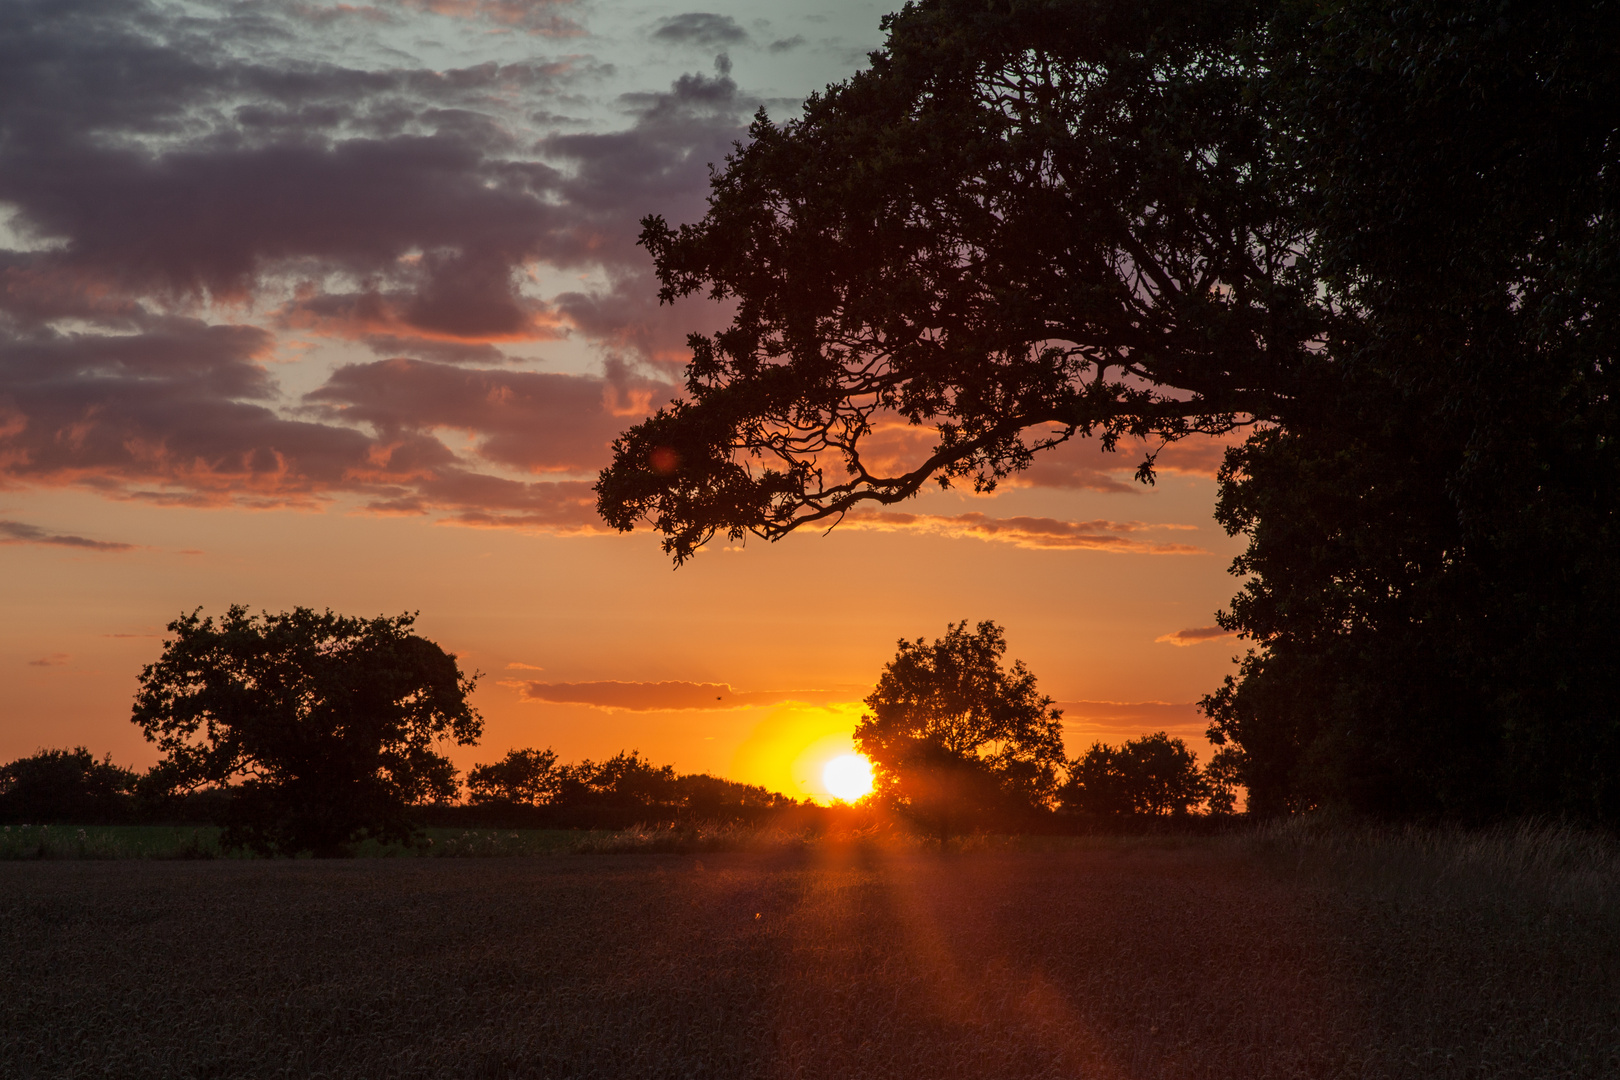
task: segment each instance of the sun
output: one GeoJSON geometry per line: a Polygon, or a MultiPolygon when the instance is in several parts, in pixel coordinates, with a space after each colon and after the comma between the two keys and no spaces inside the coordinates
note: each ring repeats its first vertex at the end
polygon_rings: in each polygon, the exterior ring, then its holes
{"type": "Polygon", "coordinates": [[[851,753],[835,757],[828,761],[823,769],[822,776],[824,787],[836,799],[852,803],[870,793],[873,787],[872,765],[863,755],[851,753]]]}

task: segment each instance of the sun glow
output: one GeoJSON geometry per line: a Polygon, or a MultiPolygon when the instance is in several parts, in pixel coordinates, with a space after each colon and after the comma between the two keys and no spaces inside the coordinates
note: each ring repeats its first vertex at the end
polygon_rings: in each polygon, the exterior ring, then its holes
{"type": "Polygon", "coordinates": [[[854,802],[872,792],[873,780],[871,763],[862,755],[850,753],[838,756],[827,762],[823,769],[822,778],[826,790],[834,797],[845,802],[854,802]]]}

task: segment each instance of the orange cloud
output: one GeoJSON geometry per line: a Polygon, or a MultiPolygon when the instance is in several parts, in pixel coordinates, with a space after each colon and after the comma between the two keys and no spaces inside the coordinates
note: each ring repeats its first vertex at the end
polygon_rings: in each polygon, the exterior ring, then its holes
{"type": "Polygon", "coordinates": [[[70,655],[65,653],[54,653],[28,662],[28,666],[44,667],[63,666],[71,659],[70,655]]]}
{"type": "Polygon", "coordinates": [[[1228,631],[1218,626],[1184,629],[1155,638],[1155,643],[1166,643],[1182,647],[1190,646],[1217,639],[1235,636],[1232,631],[1228,631]]]}
{"type": "Polygon", "coordinates": [[[523,700],[563,704],[585,705],[606,710],[647,711],[708,711],[767,706],[788,703],[823,704],[849,700],[860,695],[862,689],[806,690],[750,692],[734,690],[729,684],[676,681],[644,682],[599,681],[578,683],[516,682],[501,684],[516,687],[523,700]]]}
{"type": "Polygon", "coordinates": [[[842,527],[875,531],[908,531],[1007,543],[1021,547],[1039,549],[1083,549],[1133,553],[1170,554],[1203,554],[1205,550],[1194,545],[1137,539],[1132,534],[1153,530],[1192,530],[1194,526],[1101,520],[1073,522],[1050,518],[1025,516],[994,518],[975,512],[951,516],[914,514],[883,511],[855,511],[845,517],[842,527]]]}

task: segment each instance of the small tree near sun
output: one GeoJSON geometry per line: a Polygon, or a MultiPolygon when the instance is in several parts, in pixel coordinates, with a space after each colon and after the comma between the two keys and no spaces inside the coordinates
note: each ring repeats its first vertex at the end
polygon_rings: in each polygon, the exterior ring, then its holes
{"type": "Polygon", "coordinates": [[[171,622],[161,658],[143,670],[132,719],[167,754],[162,766],[179,787],[229,787],[231,795],[223,843],[268,854],[340,855],[359,839],[406,840],[413,834],[407,811],[414,803],[452,798],[457,790],[455,768],[434,746],[444,739],[471,746],[482,732],[482,719],[466,702],[477,678],[462,675],[452,654],[411,632],[414,615],[358,619],[301,608],[277,615],[251,616],[245,607],[232,606],[218,623],[195,612],[171,622]]]}
{"type": "Polygon", "coordinates": [[[1205,801],[1209,794],[1209,783],[1197,767],[1197,757],[1181,739],[1159,732],[1128,741],[1119,748],[1098,742],[1071,765],[1069,780],[1061,793],[1064,808],[1101,816],[1144,815],[1184,815],[1205,801]]]}
{"type": "Polygon", "coordinates": [[[555,801],[563,782],[564,768],[558,766],[556,753],[550,749],[523,748],[510,750],[505,758],[497,762],[477,765],[469,771],[467,781],[469,800],[476,805],[500,804],[537,806],[550,804],[555,801]]]}
{"type": "Polygon", "coordinates": [[[933,642],[899,640],[897,654],[884,669],[854,735],[855,747],[873,763],[876,796],[903,811],[944,842],[949,836],[990,818],[1049,807],[1056,795],[1064,759],[1059,712],[1037,692],[1035,677],[1021,661],[1002,667],[1006,646],[1002,628],[988,620],[970,632],[965,621],[948,626],[945,636],[933,642]]]}

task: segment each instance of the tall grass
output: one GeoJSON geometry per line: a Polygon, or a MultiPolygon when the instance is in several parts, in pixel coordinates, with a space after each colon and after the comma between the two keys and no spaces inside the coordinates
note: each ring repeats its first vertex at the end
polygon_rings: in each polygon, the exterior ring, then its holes
{"type": "Polygon", "coordinates": [[[207,859],[219,857],[218,828],[202,826],[89,826],[20,824],[0,827],[0,861],[33,860],[207,859]]]}

